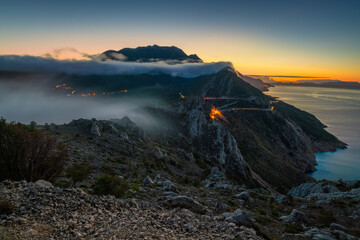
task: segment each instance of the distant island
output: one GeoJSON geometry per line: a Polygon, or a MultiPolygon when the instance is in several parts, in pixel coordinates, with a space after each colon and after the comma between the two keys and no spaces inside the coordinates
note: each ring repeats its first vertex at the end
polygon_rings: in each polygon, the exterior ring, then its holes
{"type": "Polygon", "coordinates": [[[289,82],[272,82],[273,85],[282,86],[292,86],[311,87],[319,87],[334,88],[353,89],[360,89],[360,83],[356,82],[349,82],[338,80],[297,80],[299,81],[289,82]]]}

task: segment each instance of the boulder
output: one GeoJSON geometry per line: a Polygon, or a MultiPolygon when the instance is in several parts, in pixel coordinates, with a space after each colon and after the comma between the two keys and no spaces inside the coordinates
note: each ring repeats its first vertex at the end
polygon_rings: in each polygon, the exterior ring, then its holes
{"type": "Polygon", "coordinates": [[[252,203],[252,199],[249,193],[250,192],[245,191],[244,192],[240,192],[242,193],[236,195],[235,197],[238,199],[244,200],[246,204],[250,204],[252,203]]]}
{"type": "Polygon", "coordinates": [[[348,234],[342,231],[338,230],[334,230],[333,233],[334,236],[335,234],[336,239],[345,240],[358,240],[360,239],[356,237],[348,234]]]}
{"type": "Polygon", "coordinates": [[[222,202],[216,202],[215,208],[214,212],[215,210],[215,213],[222,213],[230,210],[230,207],[226,204],[222,202]]]}
{"type": "Polygon", "coordinates": [[[178,196],[178,194],[174,192],[170,191],[165,191],[164,193],[163,191],[163,196],[164,194],[165,198],[174,197],[178,196]]]}
{"type": "Polygon", "coordinates": [[[163,182],[163,191],[169,191],[173,192],[178,193],[178,189],[177,188],[170,180],[165,180],[167,181],[163,182]]]}
{"type": "Polygon", "coordinates": [[[348,229],[345,227],[339,224],[335,223],[331,223],[330,226],[330,228],[332,231],[339,230],[346,233],[348,232],[348,229]]]}
{"type": "Polygon", "coordinates": [[[143,182],[144,185],[153,185],[154,183],[154,181],[148,176],[147,175],[143,182]]]}
{"type": "Polygon", "coordinates": [[[163,182],[163,178],[159,175],[161,174],[157,174],[154,179],[154,182],[157,184],[162,184],[163,182]]]}
{"type": "Polygon", "coordinates": [[[166,202],[170,204],[170,206],[175,207],[179,207],[188,209],[196,213],[198,213],[202,214],[206,212],[206,210],[204,206],[198,202],[191,198],[186,196],[180,195],[176,195],[178,196],[167,196],[166,202]]]}
{"type": "Polygon", "coordinates": [[[233,213],[224,213],[223,216],[225,217],[225,221],[234,223],[240,226],[252,227],[253,226],[253,222],[250,217],[247,211],[246,210],[242,210],[238,209],[233,213]]]}
{"type": "Polygon", "coordinates": [[[213,167],[210,174],[208,175],[206,179],[202,181],[203,186],[207,188],[214,187],[212,188],[229,189],[233,188],[233,187],[228,181],[224,170],[221,170],[217,167],[213,167]]]}
{"type": "Polygon", "coordinates": [[[290,214],[291,215],[281,217],[281,218],[284,222],[298,224],[309,224],[310,222],[305,213],[302,212],[295,209],[294,208],[290,214]]]}
{"type": "Polygon", "coordinates": [[[336,240],[336,239],[329,230],[323,229],[319,229],[315,227],[309,230],[304,233],[304,236],[310,238],[310,239],[327,240],[336,240]]]}
{"type": "Polygon", "coordinates": [[[51,188],[53,185],[51,183],[44,180],[39,180],[34,183],[35,187],[42,188],[51,188]]]}
{"type": "Polygon", "coordinates": [[[160,148],[156,146],[154,150],[154,154],[155,158],[159,160],[159,159],[168,158],[168,157],[167,153],[164,153],[160,148]]]}
{"type": "Polygon", "coordinates": [[[290,202],[288,197],[284,195],[282,195],[282,194],[278,196],[275,200],[277,203],[282,204],[289,204],[289,202],[290,202]]]}

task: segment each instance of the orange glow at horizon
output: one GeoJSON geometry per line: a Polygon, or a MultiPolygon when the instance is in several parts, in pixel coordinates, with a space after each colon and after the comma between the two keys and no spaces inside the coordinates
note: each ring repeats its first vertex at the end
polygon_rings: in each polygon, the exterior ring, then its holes
{"type": "MultiPolygon", "coordinates": [[[[302,53],[299,48],[290,54],[284,49],[269,50],[270,47],[258,41],[253,42],[251,39],[245,39],[237,43],[232,40],[214,38],[212,42],[205,43],[201,40],[198,42],[189,42],[189,40],[178,40],[171,43],[170,40],[166,41],[160,41],[142,42],[138,40],[132,42],[128,41],[125,43],[118,44],[111,42],[104,43],[101,48],[95,46],[90,43],[73,44],[76,48],[63,48],[63,51],[59,51],[54,54],[55,50],[49,50],[54,49],[60,50],[56,45],[47,45],[30,48],[30,44],[22,48],[17,45],[16,47],[9,46],[5,49],[0,47],[0,55],[16,54],[20,55],[51,56],[61,60],[89,60],[83,53],[90,55],[96,55],[110,49],[118,50],[125,47],[134,47],[151,45],[156,43],[161,46],[176,46],[184,50],[185,54],[191,54],[195,53],[206,62],[210,62],[227,61],[232,62],[236,70],[245,75],[276,75],[305,76],[322,77],[325,79],[360,82],[360,59],[353,56],[346,56],[349,54],[345,53],[343,62],[315,52],[302,53]],[[219,46],[220,41],[223,41],[220,48],[219,46]]],[[[280,81],[292,81],[295,79],[289,79],[281,78],[280,81]]]]}

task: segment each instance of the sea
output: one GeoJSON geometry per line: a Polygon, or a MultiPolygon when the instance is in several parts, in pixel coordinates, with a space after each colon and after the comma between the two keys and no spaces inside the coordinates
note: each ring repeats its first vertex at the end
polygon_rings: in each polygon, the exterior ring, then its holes
{"type": "Polygon", "coordinates": [[[360,180],[360,90],[328,88],[308,87],[276,86],[271,88],[265,93],[274,97],[279,97],[279,99],[296,107],[306,111],[315,115],[323,124],[327,125],[326,130],[333,134],[340,140],[348,144],[348,148],[343,150],[340,149],[335,152],[316,153],[316,159],[318,163],[317,170],[309,175],[318,180],[326,179],[336,181],[340,179],[345,180],[360,180]]]}

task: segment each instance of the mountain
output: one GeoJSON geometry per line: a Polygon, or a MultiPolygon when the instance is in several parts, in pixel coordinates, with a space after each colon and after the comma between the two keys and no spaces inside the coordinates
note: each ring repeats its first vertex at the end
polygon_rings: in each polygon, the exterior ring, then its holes
{"type": "MultiPolygon", "coordinates": [[[[259,89],[244,81],[243,76],[229,66],[216,73],[193,78],[175,77],[163,74],[117,75],[73,75],[67,76],[64,82],[67,86],[71,86],[78,91],[112,92],[121,89],[127,89],[126,96],[137,97],[150,96],[162,99],[166,104],[160,109],[154,110],[148,108],[149,115],[166,126],[169,121],[173,124],[172,130],[167,130],[167,136],[184,136],[183,145],[186,152],[194,152],[211,166],[223,169],[230,178],[242,182],[252,182],[255,175],[269,184],[279,191],[284,191],[309,179],[306,174],[315,170],[316,161],[314,153],[334,150],[338,148],[344,148],[345,144],[326,131],[324,125],[313,115],[265,95],[259,89]],[[213,107],[220,110],[223,116],[214,120],[210,116],[213,107]],[[214,139],[217,143],[216,147],[212,145],[214,139]],[[184,143],[190,143],[189,147],[184,143]],[[188,131],[179,130],[184,128],[188,131]],[[214,135],[216,132],[221,135],[214,135]],[[180,92],[184,98],[180,97],[180,92]]],[[[175,137],[174,147],[180,139],[175,137]]],[[[169,145],[171,140],[166,138],[169,145]]]]}
{"type": "MultiPolygon", "coordinates": [[[[254,85],[257,80],[247,78],[231,67],[226,67],[218,72],[193,78],[177,77],[161,73],[100,75],[54,74],[51,82],[45,75],[13,72],[0,72],[0,77],[10,82],[14,80],[32,85],[40,79],[46,79],[51,95],[68,96],[69,103],[81,95],[70,94],[92,92],[83,102],[108,99],[110,103],[128,103],[143,96],[161,99],[161,104],[150,104],[136,111],[134,118],[140,116],[144,121],[140,123],[133,121],[132,116],[105,120],[93,119],[76,119],[68,123],[38,126],[33,123],[28,127],[0,120],[2,142],[0,146],[6,154],[1,158],[0,191],[6,198],[0,200],[0,238],[9,239],[75,238],[114,239],[144,238],[241,239],[313,239],[319,236],[329,239],[357,239],[351,235],[359,236],[359,210],[360,182],[317,182],[306,174],[315,170],[316,162],[315,153],[333,151],[347,146],[324,129],[324,125],[313,115],[265,94],[254,85]],[[14,157],[18,162],[27,161],[33,156],[36,163],[25,175],[37,170],[47,173],[51,167],[52,158],[45,162],[37,163],[38,158],[46,155],[47,150],[38,154],[36,144],[29,144],[34,137],[47,146],[47,139],[55,139],[51,144],[65,144],[68,154],[63,171],[53,176],[52,183],[32,178],[33,182],[4,180],[11,177],[13,169],[25,169],[22,164],[7,164],[14,157]],[[19,158],[27,153],[31,153],[29,158],[19,158]]],[[[148,55],[148,61],[159,55],[148,55]]],[[[116,107],[114,113],[123,110],[116,107]]]]}
{"type": "Polygon", "coordinates": [[[189,62],[190,63],[199,63],[204,62],[195,54],[187,55],[184,51],[174,46],[169,47],[167,46],[162,46],[155,45],[151,46],[132,48],[124,48],[118,51],[110,50],[106,51],[99,55],[96,59],[102,61],[110,61],[108,60],[117,61],[142,62],[150,62],[165,61],[171,63],[189,62]]]}

